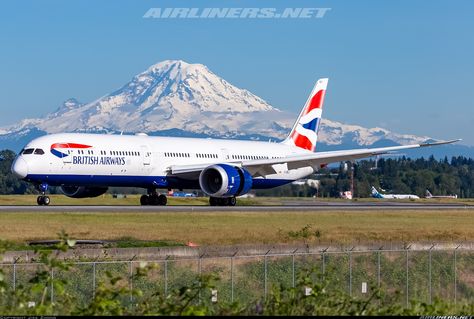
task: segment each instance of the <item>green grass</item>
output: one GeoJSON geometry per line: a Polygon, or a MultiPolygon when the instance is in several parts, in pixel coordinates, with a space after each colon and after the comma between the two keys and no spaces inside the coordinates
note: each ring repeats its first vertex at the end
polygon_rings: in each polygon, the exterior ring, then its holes
{"type": "Polygon", "coordinates": [[[123,237],[106,243],[107,248],[111,247],[116,248],[132,248],[151,247],[155,247],[184,246],[184,244],[182,243],[172,241],[154,240],[139,240],[135,238],[131,237],[123,237]]]}

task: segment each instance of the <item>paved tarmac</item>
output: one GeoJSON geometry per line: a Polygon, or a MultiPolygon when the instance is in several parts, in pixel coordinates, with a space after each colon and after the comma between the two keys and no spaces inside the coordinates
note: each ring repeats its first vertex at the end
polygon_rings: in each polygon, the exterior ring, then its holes
{"type": "Polygon", "coordinates": [[[295,201],[285,203],[285,205],[271,206],[233,206],[235,207],[219,206],[214,207],[208,206],[192,206],[188,205],[164,206],[80,206],[73,205],[69,206],[0,206],[0,213],[5,212],[35,212],[39,213],[46,212],[95,212],[99,213],[108,212],[147,212],[151,213],[184,212],[211,212],[215,211],[234,212],[284,212],[293,211],[298,212],[303,211],[307,212],[338,211],[366,211],[389,210],[429,210],[436,211],[459,210],[465,210],[474,211],[474,205],[454,204],[436,204],[414,203],[386,202],[380,202],[362,203],[354,202],[350,203],[330,202],[320,202],[309,204],[295,201]]]}

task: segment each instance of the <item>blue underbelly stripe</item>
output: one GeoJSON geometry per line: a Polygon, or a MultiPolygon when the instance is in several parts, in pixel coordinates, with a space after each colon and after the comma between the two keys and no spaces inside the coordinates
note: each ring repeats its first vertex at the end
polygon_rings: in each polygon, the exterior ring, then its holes
{"type": "MultiPolygon", "coordinates": [[[[187,180],[174,177],[158,176],[136,176],[110,175],[66,175],[30,174],[24,179],[34,183],[46,183],[52,186],[68,185],[81,186],[104,186],[127,187],[135,187],[148,188],[152,187],[161,188],[175,188],[200,189],[198,180],[187,180]]],[[[260,189],[271,188],[290,183],[294,180],[282,179],[260,179],[253,179],[252,189],[260,189]]]]}

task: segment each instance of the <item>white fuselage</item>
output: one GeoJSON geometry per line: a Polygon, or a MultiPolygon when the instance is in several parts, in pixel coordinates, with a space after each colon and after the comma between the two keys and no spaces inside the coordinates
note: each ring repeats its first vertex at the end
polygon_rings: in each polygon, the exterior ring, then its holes
{"type": "Polygon", "coordinates": [[[438,196],[427,196],[424,198],[431,199],[444,199],[448,198],[453,199],[457,199],[457,195],[452,195],[440,196],[436,195],[438,196]]]}
{"type": "Polygon", "coordinates": [[[411,194],[381,194],[382,197],[380,198],[389,199],[419,199],[419,196],[411,194]]]}
{"type": "MultiPolygon", "coordinates": [[[[16,174],[28,181],[50,185],[119,186],[129,186],[149,188],[199,188],[198,181],[175,178],[169,175],[169,168],[173,165],[186,165],[228,163],[238,163],[251,160],[279,158],[301,154],[313,154],[310,151],[278,143],[251,141],[169,137],[154,137],[143,135],[117,135],[65,133],[42,136],[28,143],[13,165],[16,174]]],[[[289,170],[286,164],[276,164],[276,173],[254,178],[253,188],[269,188],[285,184],[312,174],[314,170],[311,166],[289,170]]]]}

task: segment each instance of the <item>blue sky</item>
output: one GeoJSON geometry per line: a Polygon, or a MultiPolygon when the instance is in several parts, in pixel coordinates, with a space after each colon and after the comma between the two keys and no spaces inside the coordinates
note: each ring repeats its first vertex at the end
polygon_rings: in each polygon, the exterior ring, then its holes
{"type": "Polygon", "coordinates": [[[152,64],[167,59],[182,59],[188,62],[205,64],[214,72],[235,85],[249,90],[280,109],[298,113],[316,78],[330,77],[324,115],[330,119],[369,127],[380,126],[401,133],[431,136],[438,139],[464,138],[464,144],[474,145],[474,134],[470,131],[474,120],[474,93],[472,78],[474,74],[473,1],[262,1],[86,1],[3,1],[0,12],[0,126],[11,124],[25,117],[37,117],[53,111],[67,98],[74,97],[83,102],[89,102],[118,88],[152,64]],[[152,7],[284,7],[332,8],[322,19],[144,19],[143,15],[152,7]]]}

